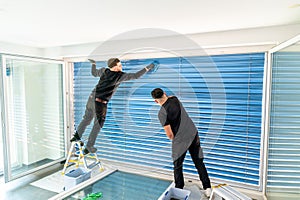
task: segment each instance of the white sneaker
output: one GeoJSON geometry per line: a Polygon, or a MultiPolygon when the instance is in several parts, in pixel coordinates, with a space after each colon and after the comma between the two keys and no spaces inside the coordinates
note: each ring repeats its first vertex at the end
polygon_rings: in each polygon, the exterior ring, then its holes
{"type": "Polygon", "coordinates": [[[210,197],[212,192],[211,188],[207,188],[205,191],[205,196],[209,198],[210,197]]]}

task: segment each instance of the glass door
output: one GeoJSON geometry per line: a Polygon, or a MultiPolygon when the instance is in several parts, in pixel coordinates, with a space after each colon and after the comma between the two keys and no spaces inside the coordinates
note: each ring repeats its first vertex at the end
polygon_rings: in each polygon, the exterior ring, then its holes
{"type": "MultiPolygon", "coordinates": [[[[2,132],[2,128],[0,128],[0,179],[3,175],[4,170],[4,166],[3,151],[3,139],[2,132]]],[[[2,118],[0,115],[0,121],[1,127],[3,123],[2,122],[2,118]]],[[[0,103],[0,108],[2,114],[2,108],[0,103]]],[[[2,91],[2,87],[1,86],[0,92],[2,91]]]]}
{"type": "Polygon", "coordinates": [[[2,101],[2,117],[4,122],[2,127],[4,158],[4,174],[6,182],[10,181],[41,169],[61,161],[65,158],[65,124],[64,115],[65,117],[63,74],[63,63],[61,62],[4,55],[2,58],[2,84],[3,88],[2,101]]]}
{"type": "Polygon", "coordinates": [[[268,101],[269,105],[267,106],[269,115],[267,116],[266,131],[267,141],[266,145],[267,153],[265,160],[266,168],[266,187],[264,192],[269,200],[274,200],[281,199],[298,200],[300,196],[300,125],[300,35],[295,37],[275,47],[268,52],[268,56],[269,64],[268,69],[269,83],[267,92],[269,92],[268,101]]]}

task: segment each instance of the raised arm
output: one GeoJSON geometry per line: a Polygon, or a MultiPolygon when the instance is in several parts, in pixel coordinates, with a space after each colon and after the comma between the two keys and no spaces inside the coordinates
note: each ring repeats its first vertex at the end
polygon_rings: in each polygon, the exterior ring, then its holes
{"type": "Polygon", "coordinates": [[[94,60],[90,59],[88,59],[91,63],[92,65],[91,72],[94,77],[100,77],[105,70],[105,67],[99,68],[101,69],[96,69],[96,62],[94,60]]]}
{"type": "Polygon", "coordinates": [[[122,77],[122,80],[120,81],[125,81],[137,79],[139,78],[147,72],[151,70],[155,67],[155,64],[151,63],[141,70],[135,73],[124,73],[122,77]]]}

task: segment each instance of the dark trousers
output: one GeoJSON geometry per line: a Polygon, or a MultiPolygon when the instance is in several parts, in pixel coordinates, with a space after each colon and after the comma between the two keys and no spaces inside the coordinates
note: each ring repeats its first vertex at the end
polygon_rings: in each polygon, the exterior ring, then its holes
{"type": "Polygon", "coordinates": [[[97,133],[100,131],[100,127],[98,121],[96,117],[95,110],[95,98],[93,94],[91,94],[88,99],[86,106],[85,114],[84,115],[82,120],[77,128],[77,132],[80,138],[81,138],[86,128],[91,122],[93,119],[94,121],[93,126],[91,131],[90,134],[91,135],[99,134],[97,133]]]}
{"type": "Polygon", "coordinates": [[[86,146],[88,147],[86,148],[93,147],[97,138],[98,134],[100,130],[103,126],[105,121],[107,110],[107,104],[102,103],[95,101],[94,100],[96,116],[97,122],[95,120],[95,124],[96,122],[97,124],[97,128],[99,128],[99,131],[95,132],[91,132],[91,135],[90,133],[89,138],[86,146]]]}
{"type": "MultiPolygon", "coordinates": [[[[209,177],[204,163],[203,162],[203,158],[199,158],[203,155],[200,155],[199,151],[201,150],[199,137],[197,133],[196,136],[193,141],[188,150],[191,156],[198,173],[203,186],[203,189],[210,188],[211,188],[211,185],[209,177]]],[[[183,155],[173,162],[174,167],[174,171],[175,187],[177,188],[181,188],[181,190],[184,186],[183,167],[183,162],[185,158],[187,150],[183,155]]]]}

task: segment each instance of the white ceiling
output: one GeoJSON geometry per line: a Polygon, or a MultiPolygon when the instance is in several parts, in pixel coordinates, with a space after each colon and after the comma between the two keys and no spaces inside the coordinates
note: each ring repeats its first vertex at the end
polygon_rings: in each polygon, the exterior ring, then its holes
{"type": "Polygon", "coordinates": [[[104,41],[119,34],[141,28],[160,28],[185,34],[248,28],[279,25],[294,24],[300,22],[300,0],[199,0],[187,0],[183,1],[175,0],[0,0],[0,41],[25,45],[36,47],[47,47],[68,45],[104,41]]]}

